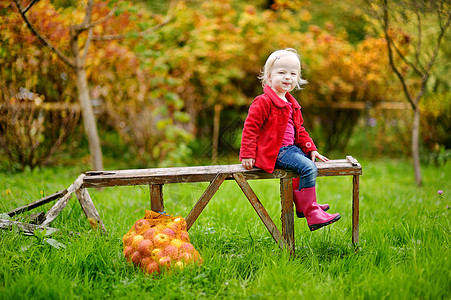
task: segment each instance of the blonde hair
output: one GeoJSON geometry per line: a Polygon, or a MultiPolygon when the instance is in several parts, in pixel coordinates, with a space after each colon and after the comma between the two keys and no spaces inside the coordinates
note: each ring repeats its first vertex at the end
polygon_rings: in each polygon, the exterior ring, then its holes
{"type": "Polygon", "coordinates": [[[301,89],[301,85],[307,84],[309,82],[301,78],[301,60],[299,55],[295,49],[291,48],[285,48],[285,49],[274,51],[267,59],[263,69],[260,74],[261,75],[257,78],[261,80],[263,88],[266,84],[268,84],[270,74],[272,71],[274,64],[276,60],[281,58],[282,57],[290,55],[295,55],[299,61],[299,76],[298,81],[296,87],[297,90],[301,89]]]}

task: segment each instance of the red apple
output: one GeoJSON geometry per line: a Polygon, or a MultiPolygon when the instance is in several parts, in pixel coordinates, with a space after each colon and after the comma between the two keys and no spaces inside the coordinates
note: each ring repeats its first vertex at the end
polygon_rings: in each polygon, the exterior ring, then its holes
{"type": "Polygon", "coordinates": [[[171,266],[170,265],[172,260],[169,256],[162,256],[164,257],[160,258],[159,263],[160,266],[163,266],[167,268],[171,266]]]}
{"type": "Polygon", "coordinates": [[[141,219],[137,221],[136,220],[135,227],[135,231],[140,234],[141,233],[145,232],[146,230],[150,228],[150,224],[148,220],[146,219],[141,219]]]}
{"type": "Polygon", "coordinates": [[[181,261],[188,262],[192,261],[193,258],[191,253],[185,252],[184,252],[179,255],[181,261]]]}
{"type": "Polygon", "coordinates": [[[153,238],[153,241],[155,248],[163,248],[170,243],[170,239],[166,234],[160,233],[153,238]]]}
{"type": "Polygon", "coordinates": [[[194,246],[190,243],[187,242],[183,243],[180,247],[180,251],[182,252],[186,252],[193,253],[195,251],[194,246]]]}
{"type": "Polygon", "coordinates": [[[158,248],[154,249],[151,253],[151,258],[156,262],[158,262],[159,261],[162,256],[163,258],[163,250],[162,250],[158,248]]]}
{"type": "Polygon", "coordinates": [[[153,262],[152,258],[149,256],[145,257],[143,257],[140,262],[140,265],[143,270],[146,270],[149,263],[153,262]]]}
{"type": "Polygon", "coordinates": [[[189,242],[190,240],[188,233],[189,232],[183,231],[181,231],[180,234],[180,239],[186,242],[189,242]]]}
{"type": "Polygon", "coordinates": [[[132,260],[131,259],[133,248],[131,246],[127,246],[127,248],[126,246],[123,252],[124,255],[127,260],[128,261],[132,260]]]}
{"type": "Polygon", "coordinates": [[[147,229],[143,234],[144,239],[153,239],[154,237],[158,232],[158,230],[154,227],[150,227],[152,228],[147,229]]]}
{"type": "Polygon", "coordinates": [[[146,256],[150,256],[153,249],[154,249],[152,241],[148,239],[143,239],[139,244],[137,249],[141,254],[144,258],[146,256]]]}
{"type": "Polygon", "coordinates": [[[135,251],[136,250],[137,250],[139,243],[144,240],[144,237],[141,235],[135,235],[133,238],[131,245],[135,251]]]}
{"type": "Polygon", "coordinates": [[[141,254],[137,251],[136,250],[133,254],[131,259],[134,264],[138,266],[140,262],[141,258],[141,254]]]}
{"type": "Polygon", "coordinates": [[[146,268],[147,273],[152,274],[156,272],[160,273],[160,269],[158,263],[154,261],[150,262],[147,266],[147,270],[146,268]]]}
{"type": "Polygon", "coordinates": [[[167,228],[162,229],[161,232],[162,233],[166,235],[171,239],[175,238],[175,231],[171,229],[166,227],[167,228]]]}
{"type": "Polygon", "coordinates": [[[171,229],[175,232],[177,232],[181,229],[180,228],[179,224],[175,223],[176,222],[171,222],[167,224],[166,227],[167,228],[171,229]]]}
{"type": "Polygon", "coordinates": [[[168,256],[174,259],[177,258],[178,254],[178,248],[176,246],[169,244],[171,245],[167,245],[163,250],[163,254],[164,256],[168,256]]]}

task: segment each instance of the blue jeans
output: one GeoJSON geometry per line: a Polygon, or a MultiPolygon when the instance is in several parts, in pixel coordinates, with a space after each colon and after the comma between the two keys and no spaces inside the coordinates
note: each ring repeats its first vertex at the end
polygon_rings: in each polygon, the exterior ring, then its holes
{"type": "Polygon", "coordinates": [[[317,168],[314,162],[297,146],[292,145],[290,146],[281,147],[276,161],[276,167],[292,170],[300,175],[300,179],[299,190],[303,188],[307,188],[314,187],[316,183],[317,172],[317,168]]]}

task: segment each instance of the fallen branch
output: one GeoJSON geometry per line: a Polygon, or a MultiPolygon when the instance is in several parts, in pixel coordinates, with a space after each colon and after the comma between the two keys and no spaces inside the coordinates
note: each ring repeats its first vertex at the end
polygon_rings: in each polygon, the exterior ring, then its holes
{"type": "Polygon", "coordinates": [[[60,198],[67,194],[67,189],[65,189],[57,192],[29,204],[15,209],[6,213],[11,217],[12,217],[16,215],[33,209],[43,205],[52,201],[60,198]]]}

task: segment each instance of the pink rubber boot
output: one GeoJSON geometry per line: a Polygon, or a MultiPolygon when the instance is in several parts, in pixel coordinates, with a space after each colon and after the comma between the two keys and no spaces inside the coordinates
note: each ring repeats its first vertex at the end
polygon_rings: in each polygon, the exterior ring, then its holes
{"type": "Polygon", "coordinates": [[[322,210],[316,202],[316,190],[315,186],[310,188],[304,188],[299,191],[294,191],[294,200],[296,207],[300,207],[304,213],[306,217],[308,224],[310,230],[313,231],[338,221],[342,217],[337,213],[332,215],[327,213],[322,210]]]}
{"type": "MultiPolygon", "coordinates": [[[[292,179],[293,193],[293,200],[295,196],[293,191],[297,191],[299,187],[300,179],[301,178],[294,178],[292,179]]],[[[296,204],[296,214],[298,218],[304,218],[305,216],[304,214],[298,206],[296,204]]],[[[324,211],[325,211],[329,210],[330,206],[327,204],[318,204],[320,208],[324,211]]]]}

